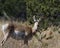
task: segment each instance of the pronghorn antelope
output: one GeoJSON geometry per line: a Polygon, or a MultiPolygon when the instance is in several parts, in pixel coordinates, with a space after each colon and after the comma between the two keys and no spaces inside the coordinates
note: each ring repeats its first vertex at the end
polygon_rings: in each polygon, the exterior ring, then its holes
{"type": "MultiPolygon", "coordinates": [[[[1,43],[1,45],[3,45],[7,39],[10,33],[14,32],[16,35],[20,34],[21,36],[28,36],[31,32],[32,34],[36,32],[38,25],[38,24],[41,19],[42,18],[40,18],[36,20],[34,15],[33,18],[34,22],[35,22],[33,27],[25,26],[21,25],[17,25],[17,24],[13,22],[4,24],[3,26],[2,24],[2,30],[4,37],[1,43]]],[[[27,37],[25,37],[25,38],[26,38],[27,37]]]]}

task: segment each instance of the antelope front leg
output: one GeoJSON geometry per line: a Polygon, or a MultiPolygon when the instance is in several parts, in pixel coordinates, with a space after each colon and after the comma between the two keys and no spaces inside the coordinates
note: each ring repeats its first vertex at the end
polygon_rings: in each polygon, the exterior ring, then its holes
{"type": "Polygon", "coordinates": [[[4,44],[8,37],[9,33],[6,33],[4,36],[4,37],[1,43],[1,46],[3,46],[3,44],[4,44]]]}

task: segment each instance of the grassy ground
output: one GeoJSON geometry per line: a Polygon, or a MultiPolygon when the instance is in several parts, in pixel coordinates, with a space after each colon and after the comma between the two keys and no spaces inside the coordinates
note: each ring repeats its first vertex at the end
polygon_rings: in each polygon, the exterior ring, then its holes
{"type": "MultiPolygon", "coordinates": [[[[28,40],[28,45],[24,44],[24,40],[21,40],[21,39],[20,40],[17,40],[13,38],[12,37],[8,38],[8,39],[3,46],[0,46],[0,48],[60,48],[60,33],[58,31],[60,29],[59,27],[55,27],[53,28],[53,27],[50,27],[50,28],[44,31],[42,31],[41,35],[38,31],[37,34],[38,37],[34,36],[30,40],[28,40]],[[49,38],[50,37],[50,35],[48,35],[49,34],[49,32],[54,32],[52,33],[52,38],[49,38]],[[42,39],[41,40],[38,40],[38,38],[42,37],[42,39]],[[46,39],[46,36],[48,39],[46,39]],[[50,30],[50,31],[49,30],[50,30]],[[49,31],[49,32],[48,31],[49,31]],[[44,35],[45,35],[45,36],[44,35]]],[[[1,28],[0,28],[0,44],[1,44],[1,41],[3,39],[3,34],[2,34],[1,28]]],[[[3,24],[3,23],[0,23],[0,27],[1,27],[1,24],[3,24]]]]}

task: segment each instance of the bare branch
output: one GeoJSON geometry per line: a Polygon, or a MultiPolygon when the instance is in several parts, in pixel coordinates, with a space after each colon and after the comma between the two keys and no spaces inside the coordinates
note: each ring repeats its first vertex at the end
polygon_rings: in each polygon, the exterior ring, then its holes
{"type": "Polygon", "coordinates": [[[10,20],[10,18],[4,10],[3,12],[4,16],[9,20],[10,20]]]}

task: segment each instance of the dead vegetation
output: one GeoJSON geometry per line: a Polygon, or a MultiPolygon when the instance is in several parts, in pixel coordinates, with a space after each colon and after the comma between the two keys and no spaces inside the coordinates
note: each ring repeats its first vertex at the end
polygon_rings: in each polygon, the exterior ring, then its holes
{"type": "MultiPolygon", "coordinates": [[[[47,28],[47,30],[44,30],[45,29],[41,30],[41,31],[36,33],[36,35],[34,35],[31,39],[28,40],[28,45],[24,44],[24,41],[21,38],[20,40],[17,40],[13,38],[12,37],[8,38],[8,40],[6,42],[3,46],[0,46],[0,48],[60,48],[60,26],[54,26],[52,25],[52,26],[47,28]],[[41,32],[41,33],[40,33],[41,32]]],[[[1,32],[1,28],[0,28],[0,43],[3,37],[2,32],[1,32]]],[[[1,24],[4,24],[2,22],[0,22],[0,27],[1,27],[1,24]]],[[[17,24],[23,24],[22,22],[17,24]]],[[[29,25],[25,23],[24,25],[29,25]]],[[[5,22],[6,23],[6,22],[5,22]]],[[[17,23],[17,22],[16,23],[17,23]]],[[[31,26],[32,27],[32,26],[31,26]]]]}

